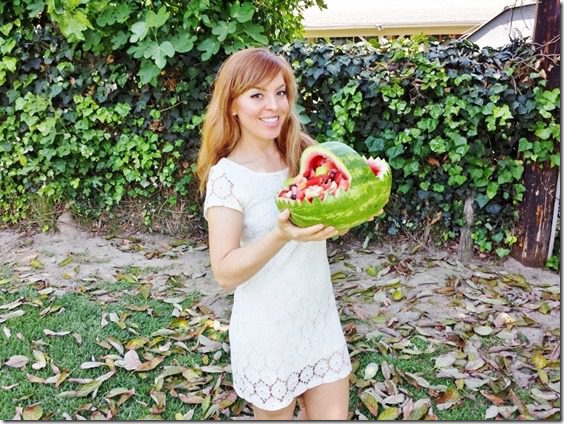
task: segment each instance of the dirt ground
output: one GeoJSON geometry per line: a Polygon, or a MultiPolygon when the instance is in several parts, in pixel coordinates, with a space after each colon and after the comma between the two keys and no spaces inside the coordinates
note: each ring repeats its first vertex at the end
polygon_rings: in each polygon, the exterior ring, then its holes
{"type": "MultiPolygon", "coordinates": [[[[62,216],[58,222],[57,232],[36,234],[30,236],[10,231],[0,231],[0,252],[3,263],[8,264],[26,281],[44,281],[58,293],[79,290],[92,281],[113,281],[135,269],[144,282],[150,283],[152,297],[170,297],[171,280],[174,284],[173,293],[180,294],[196,291],[201,294],[201,301],[220,317],[228,318],[232,297],[215,283],[209,264],[209,255],[205,243],[194,243],[176,240],[169,236],[154,234],[138,234],[108,239],[90,234],[79,229],[70,216],[62,216]]],[[[511,258],[496,264],[477,260],[461,263],[453,252],[421,249],[414,253],[413,246],[385,245],[364,249],[360,246],[330,240],[328,247],[336,296],[342,299],[342,307],[352,315],[367,319],[368,324],[358,326],[358,331],[365,333],[374,331],[376,326],[371,326],[369,318],[384,312],[388,317],[402,312],[402,319],[418,319],[428,314],[435,319],[457,318],[457,309],[447,307],[450,301],[449,296],[437,296],[440,291],[477,277],[520,275],[532,286],[553,292],[560,292],[559,275],[543,269],[527,268],[511,258]],[[369,299],[356,296],[356,301],[351,301],[351,295],[376,286],[383,289],[369,299]],[[399,285],[403,289],[400,297],[395,291],[399,285]]],[[[555,330],[560,324],[556,315],[537,313],[536,319],[543,323],[542,329],[529,328],[529,338],[535,340],[542,337],[545,330],[555,330]]],[[[100,290],[97,294],[101,301],[112,301],[117,294],[100,290]]]]}

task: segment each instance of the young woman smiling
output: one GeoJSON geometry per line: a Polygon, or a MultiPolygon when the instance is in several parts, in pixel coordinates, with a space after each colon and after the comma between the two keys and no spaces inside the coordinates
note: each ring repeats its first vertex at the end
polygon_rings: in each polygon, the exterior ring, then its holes
{"type": "Polygon", "coordinates": [[[276,193],[288,177],[298,173],[300,154],[315,141],[302,130],[295,111],[297,89],[293,71],[284,59],[266,49],[253,48],[236,52],[224,62],[218,73],[204,122],[197,168],[201,193],[205,192],[204,215],[208,222],[210,258],[215,279],[225,290],[234,290],[234,302],[230,320],[229,335],[234,388],[238,395],[252,404],[256,420],[292,419],[298,397],[303,400],[299,418],[317,420],[343,420],[348,418],[349,376],[351,365],[336,306],[326,252],[326,239],[338,234],[334,228],[320,225],[300,229],[290,223],[288,210],[278,213],[275,203],[276,193]]]}

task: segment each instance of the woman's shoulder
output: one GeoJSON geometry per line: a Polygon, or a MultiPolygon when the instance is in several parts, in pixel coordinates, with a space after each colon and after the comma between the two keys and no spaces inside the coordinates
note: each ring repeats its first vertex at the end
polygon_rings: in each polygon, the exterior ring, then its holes
{"type": "Polygon", "coordinates": [[[237,172],[237,168],[233,167],[230,161],[226,158],[221,158],[217,163],[210,168],[210,175],[217,175],[224,174],[228,176],[234,177],[237,172]]]}
{"type": "Polygon", "coordinates": [[[240,167],[235,164],[227,158],[222,158],[214,165],[210,169],[208,180],[215,180],[220,179],[226,181],[234,186],[241,186],[241,183],[243,183],[247,177],[240,167]]]}

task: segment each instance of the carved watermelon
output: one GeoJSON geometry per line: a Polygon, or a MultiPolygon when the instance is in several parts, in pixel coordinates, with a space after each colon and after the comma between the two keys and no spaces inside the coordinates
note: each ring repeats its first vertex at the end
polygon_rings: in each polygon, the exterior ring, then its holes
{"type": "Polygon", "coordinates": [[[278,192],[276,203],[279,210],[289,209],[291,221],[297,226],[305,227],[321,223],[327,226],[334,226],[338,231],[347,230],[364,222],[380,212],[389,199],[392,181],[390,168],[386,161],[379,158],[364,158],[353,149],[345,144],[337,141],[331,141],[310,146],[305,149],[301,157],[299,175],[286,181],[285,186],[278,192]]]}

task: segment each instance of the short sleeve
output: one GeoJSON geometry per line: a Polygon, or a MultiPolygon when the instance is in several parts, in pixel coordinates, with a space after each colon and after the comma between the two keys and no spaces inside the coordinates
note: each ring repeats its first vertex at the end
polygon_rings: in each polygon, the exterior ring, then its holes
{"type": "Polygon", "coordinates": [[[207,221],[207,213],[210,207],[219,206],[230,208],[238,211],[242,213],[243,209],[241,199],[237,195],[237,191],[232,179],[227,174],[224,169],[214,166],[210,170],[206,187],[206,195],[204,203],[204,216],[207,221]]]}

